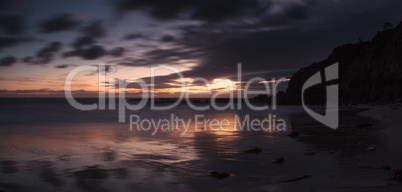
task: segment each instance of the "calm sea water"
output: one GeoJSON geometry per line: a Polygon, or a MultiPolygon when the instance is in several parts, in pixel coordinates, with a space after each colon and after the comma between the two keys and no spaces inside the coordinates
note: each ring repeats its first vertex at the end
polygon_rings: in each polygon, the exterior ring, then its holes
{"type": "MultiPolygon", "coordinates": [[[[340,129],[332,130],[321,125],[307,115],[302,108],[295,106],[279,106],[277,110],[256,111],[248,109],[217,111],[213,110],[195,111],[184,105],[165,111],[154,111],[147,107],[138,111],[127,111],[127,116],[136,115],[144,119],[169,119],[173,115],[184,120],[193,119],[197,115],[202,115],[207,119],[227,120],[229,125],[223,125],[224,130],[202,130],[203,125],[195,126],[191,125],[183,135],[183,125],[178,125],[182,130],[159,131],[152,135],[153,126],[149,131],[135,129],[131,130],[129,122],[118,124],[118,111],[111,110],[80,111],[72,107],[63,99],[0,99],[0,188],[6,191],[357,191],[399,191],[401,186],[387,180],[391,172],[379,168],[385,164],[398,165],[402,157],[391,150],[386,133],[380,123],[357,115],[358,110],[342,109],[340,129]],[[267,119],[270,114],[276,117],[272,122],[279,122],[283,120],[286,124],[286,130],[241,131],[235,126],[236,118],[267,119]],[[374,122],[374,127],[368,130],[354,128],[355,123],[362,121],[374,122]],[[208,175],[211,170],[230,173],[231,177],[224,179],[218,179],[208,175]],[[243,152],[252,147],[262,147],[263,151],[257,154],[243,152]],[[287,136],[291,130],[298,130],[302,134],[295,138],[287,136]],[[280,156],[286,160],[280,165],[271,163],[280,156]],[[291,180],[307,175],[312,177],[297,180],[291,180]]],[[[83,102],[91,103],[95,101],[88,99],[83,102]]]]}

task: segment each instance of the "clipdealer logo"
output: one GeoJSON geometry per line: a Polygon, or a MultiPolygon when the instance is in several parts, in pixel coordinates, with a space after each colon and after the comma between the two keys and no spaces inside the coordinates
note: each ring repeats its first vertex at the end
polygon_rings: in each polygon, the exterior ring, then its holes
{"type": "MultiPolygon", "coordinates": [[[[163,66],[151,67],[151,81],[149,85],[142,79],[138,77],[132,77],[128,79],[112,78],[106,79],[106,73],[113,74],[117,69],[113,66],[106,67],[103,63],[98,66],[88,65],[78,67],[72,70],[68,75],[65,82],[65,96],[70,105],[79,110],[93,110],[97,109],[104,110],[118,110],[119,122],[126,122],[126,110],[137,111],[150,104],[150,109],[156,111],[173,109],[185,100],[189,107],[197,111],[203,111],[213,109],[219,111],[228,110],[241,110],[244,104],[251,109],[256,111],[260,111],[269,109],[276,110],[277,106],[277,100],[276,95],[277,91],[277,87],[281,82],[289,80],[284,77],[268,81],[260,77],[255,77],[246,82],[242,81],[241,64],[237,65],[237,81],[239,84],[236,88],[233,82],[224,78],[219,78],[230,87],[229,91],[218,91],[213,94],[211,84],[204,78],[199,77],[187,82],[179,70],[173,67],[167,66],[163,66]],[[82,104],[74,99],[71,88],[74,77],[79,73],[84,71],[98,72],[98,78],[99,82],[107,82],[114,85],[117,90],[117,105],[116,102],[116,91],[111,91],[107,92],[106,87],[98,83],[99,95],[99,102],[91,104],[82,104]],[[155,93],[154,86],[148,86],[155,84],[155,69],[169,70],[177,74],[181,86],[180,93],[180,97],[171,104],[160,106],[155,105],[155,93]],[[204,106],[198,106],[193,104],[189,95],[190,86],[197,81],[204,83],[208,90],[207,93],[211,94],[210,105],[204,106]],[[142,93],[139,102],[133,103],[126,102],[126,90],[128,85],[133,83],[139,85],[142,93]],[[253,105],[249,99],[249,94],[267,94],[271,95],[271,106],[265,106],[253,105]],[[229,95],[229,103],[223,106],[217,105],[217,97],[225,93],[229,95]],[[253,83],[261,83],[265,89],[257,91],[250,88],[253,83]],[[106,106],[106,98],[110,102],[106,106]],[[239,87],[244,83],[245,87],[239,87]]],[[[304,84],[302,88],[302,105],[306,112],[316,120],[333,129],[338,129],[338,85],[331,83],[338,78],[338,63],[335,63],[320,71],[311,76],[304,84]],[[304,93],[308,88],[323,83],[326,87],[326,108],[325,115],[321,115],[308,108],[305,103],[304,93]]],[[[262,130],[286,130],[286,121],[276,125],[271,122],[281,122],[281,119],[276,119],[267,118],[259,121],[250,121],[250,123],[237,123],[240,124],[247,124],[247,127],[258,127],[253,131],[262,130]]],[[[130,114],[130,129],[131,131],[133,122],[138,124],[139,118],[130,114]]],[[[174,125],[174,122],[166,123],[167,128],[169,124],[174,125]]],[[[269,114],[269,117],[275,117],[275,115],[269,114]]],[[[153,121],[150,123],[143,121],[147,124],[151,125],[153,121]]],[[[217,120],[208,120],[214,122],[217,120]]]]}
{"type": "Polygon", "coordinates": [[[337,80],[339,75],[338,70],[338,66],[339,66],[338,62],[337,62],[316,73],[309,78],[304,84],[302,88],[302,105],[306,112],[312,117],[323,124],[333,129],[337,129],[339,125],[339,111],[338,107],[339,93],[338,84],[332,84],[331,81],[337,80]],[[324,84],[326,87],[326,106],[325,115],[321,115],[308,108],[305,103],[304,96],[304,92],[309,88],[313,86],[319,84],[324,84]]]}

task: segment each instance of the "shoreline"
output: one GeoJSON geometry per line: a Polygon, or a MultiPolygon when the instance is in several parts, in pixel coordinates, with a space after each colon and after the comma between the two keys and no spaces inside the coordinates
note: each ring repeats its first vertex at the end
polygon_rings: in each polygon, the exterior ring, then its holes
{"type": "Polygon", "coordinates": [[[366,109],[368,109],[359,113],[359,115],[377,120],[377,121],[385,123],[385,125],[390,127],[393,128],[397,127],[398,123],[400,126],[402,123],[402,107],[400,103],[396,104],[379,105],[367,106],[361,106],[366,109]]]}

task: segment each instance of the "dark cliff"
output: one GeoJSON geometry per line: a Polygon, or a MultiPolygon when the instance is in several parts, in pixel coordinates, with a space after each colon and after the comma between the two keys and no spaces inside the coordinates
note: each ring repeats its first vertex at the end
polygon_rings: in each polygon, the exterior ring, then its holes
{"type": "MultiPolygon", "coordinates": [[[[310,76],[330,65],[339,61],[339,104],[358,103],[385,103],[394,102],[402,99],[402,21],[399,25],[392,29],[388,29],[377,33],[371,41],[354,44],[348,44],[340,46],[334,49],[327,59],[309,66],[301,69],[292,76],[284,98],[282,99],[285,104],[301,104],[301,90],[303,85],[310,76]]],[[[305,102],[311,104],[325,104],[325,86],[319,85],[309,88],[305,93],[305,102]]]]}

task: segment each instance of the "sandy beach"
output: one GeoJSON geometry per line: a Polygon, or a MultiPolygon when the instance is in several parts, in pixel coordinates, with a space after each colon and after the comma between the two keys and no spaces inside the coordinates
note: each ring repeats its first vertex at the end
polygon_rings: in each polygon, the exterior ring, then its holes
{"type": "MultiPolygon", "coordinates": [[[[55,102],[50,105],[31,105],[35,108],[8,105],[2,108],[3,114],[0,118],[2,125],[0,139],[0,187],[6,191],[28,191],[39,188],[43,191],[69,191],[73,190],[92,191],[117,189],[121,191],[252,191],[399,191],[402,187],[400,183],[388,180],[393,170],[402,167],[400,118],[402,109],[399,105],[387,105],[342,107],[340,111],[340,127],[335,131],[311,119],[299,106],[280,106],[275,114],[289,125],[285,131],[241,131],[230,127],[220,131],[208,129],[201,130],[191,126],[184,135],[181,131],[149,132],[130,130],[128,124],[116,124],[117,119],[115,113],[106,111],[78,112],[73,110],[67,105],[55,102]],[[27,118],[23,122],[12,114],[24,114],[27,118]],[[372,126],[360,128],[355,126],[363,122],[372,126]],[[52,121],[44,123],[44,119],[48,119],[48,113],[53,115],[52,121]],[[294,131],[300,132],[295,137],[287,136],[294,131]],[[391,166],[390,170],[383,169],[384,166],[391,166]],[[210,171],[215,171],[211,177],[210,171]]],[[[235,113],[231,111],[208,111],[203,113],[209,118],[227,119],[231,122],[235,121],[235,116],[262,119],[273,112],[259,112],[245,110],[235,113]]],[[[197,113],[184,105],[173,111],[183,119],[191,118],[197,113]]],[[[165,112],[142,110],[141,117],[168,117],[165,112]]]]}

